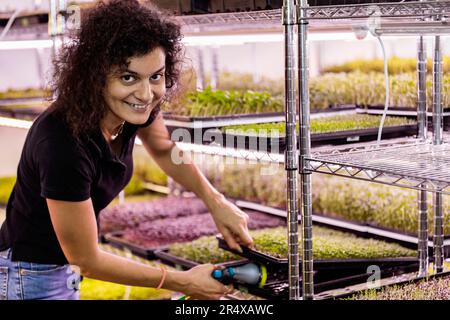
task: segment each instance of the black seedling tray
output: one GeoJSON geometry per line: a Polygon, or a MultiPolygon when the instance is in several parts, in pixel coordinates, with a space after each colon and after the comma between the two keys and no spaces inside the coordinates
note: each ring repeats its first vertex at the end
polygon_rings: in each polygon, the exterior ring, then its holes
{"type": "MultiPolygon", "coordinates": [[[[282,112],[270,112],[250,114],[233,114],[229,115],[209,116],[185,116],[174,114],[170,112],[164,112],[163,116],[165,120],[173,120],[183,122],[195,122],[214,121],[249,120],[254,120],[270,118],[275,117],[280,117],[283,121],[286,113],[282,112]]],[[[311,114],[318,114],[333,113],[352,110],[356,109],[356,105],[339,105],[337,106],[331,106],[325,109],[319,109],[311,110],[311,114]]],[[[251,123],[259,123],[257,120],[251,123]]]]}
{"type": "MultiPolygon", "coordinates": [[[[155,247],[148,247],[137,244],[127,240],[123,238],[123,231],[114,231],[116,232],[111,232],[101,235],[99,239],[101,243],[106,243],[110,244],[115,247],[122,249],[129,249],[133,253],[139,256],[149,259],[156,259],[155,251],[161,251],[168,250],[169,244],[155,247]]],[[[261,211],[262,215],[263,214],[271,215],[268,212],[261,211]]],[[[235,203],[235,199],[229,199],[231,203],[235,203]]],[[[252,211],[258,211],[257,209],[252,211]]],[[[189,240],[185,242],[190,242],[189,240]]]]}
{"type": "Polygon", "coordinates": [[[42,114],[42,108],[24,107],[15,109],[7,107],[7,108],[0,107],[0,116],[2,116],[19,119],[28,120],[32,120],[38,117],[41,112],[42,114]]]}
{"type": "Polygon", "coordinates": [[[225,125],[231,125],[250,124],[283,121],[285,113],[273,112],[271,113],[253,114],[231,115],[218,116],[200,117],[194,117],[174,115],[169,113],[164,113],[165,124],[172,139],[177,142],[192,143],[210,145],[210,139],[204,138],[205,133],[225,125]],[[181,140],[176,138],[181,135],[181,140]],[[175,137],[174,132],[177,133],[175,137]]]}
{"type": "MultiPolygon", "coordinates": [[[[309,1],[308,2],[309,6],[327,6],[346,5],[365,4],[369,4],[374,3],[372,4],[381,3],[391,3],[402,2],[402,0],[311,0],[309,1]]],[[[403,0],[406,2],[414,1],[416,0],[403,0]]]]}
{"type": "MultiPolygon", "coordinates": [[[[180,270],[186,270],[190,269],[195,266],[200,265],[200,263],[177,256],[169,252],[169,249],[164,249],[160,250],[155,250],[155,257],[165,264],[172,266],[180,270]]],[[[239,260],[224,262],[215,264],[223,267],[234,266],[242,265],[251,262],[246,259],[239,259],[239,260]]]]}
{"type": "MultiPolygon", "coordinates": [[[[181,142],[201,144],[209,145],[214,140],[213,135],[222,133],[214,129],[226,126],[248,124],[253,124],[275,122],[280,122],[285,120],[285,112],[273,112],[253,114],[238,114],[215,116],[196,117],[176,115],[166,111],[163,116],[170,135],[174,141],[181,142]],[[186,141],[184,136],[181,140],[176,138],[181,135],[187,135],[190,140],[186,141]],[[174,131],[178,132],[177,137],[173,136],[174,131]]],[[[312,114],[321,114],[321,115],[338,113],[341,112],[355,110],[356,106],[351,106],[345,105],[341,106],[331,107],[327,109],[312,110],[312,114]]]]}
{"type": "Polygon", "coordinates": [[[43,102],[47,99],[44,97],[31,97],[27,98],[12,98],[0,99],[0,106],[8,106],[21,104],[28,103],[36,103],[38,104],[43,102]]]}
{"type": "MultiPolygon", "coordinates": [[[[313,214],[313,221],[314,224],[328,227],[337,230],[350,233],[365,238],[370,238],[398,244],[410,249],[417,249],[417,235],[409,232],[402,232],[396,229],[378,226],[368,223],[360,223],[345,219],[336,217],[331,217],[320,214],[313,214]],[[324,218],[330,221],[330,223],[316,221],[321,218],[324,218]],[[336,224],[332,223],[336,221],[336,224]]],[[[450,257],[450,235],[444,235],[444,257],[446,258],[450,257]]],[[[433,245],[429,244],[429,252],[430,258],[432,258],[433,250],[433,245]]],[[[428,240],[433,242],[433,236],[429,235],[428,240]]]]}
{"type": "MultiPolygon", "coordinates": [[[[253,114],[234,114],[230,115],[210,116],[185,116],[173,114],[169,112],[164,112],[163,116],[165,120],[172,120],[189,123],[190,122],[209,122],[228,121],[255,120],[275,117],[279,117],[283,118],[285,114],[281,112],[273,112],[253,114]]],[[[256,121],[255,123],[260,123],[256,121]]]]}
{"type": "MultiPolygon", "coordinates": [[[[360,283],[366,282],[373,274],[363,271],[359,273],[343,272],[333,272],[329,270],[324,270],[320,271],[314,271],[314,293],[320,293],[329,290],[343,288],[360,283]]],[[[234,287],[242,291],[271,300],[285,300],[289,299],[289,283],[287,277],[287,270],[283,273],[277,272],[279,273],[272,274],[273,271],[268,268],[268,279],[265,285],[261,288],[255,286],[239,283],[234,283],[234,287]]],[[[380,277],[385,278],[410,272],[417,270],[417,264],[411,264],[392,268],[382,269],[380,272],[380,277]]],[[[246,262],[234,262],[228,264],[228,266],[232,265],[236,266],[246,262]]],[[[300,295],[302,292],[302,279],[300,273],[300,295]]]]}
{"type": "MultiPolygon", "coordinates": [[[[283,295],[289,284],[285,274],[274,273],[268,270],[268,278],[263,288],[258,288],[257,286],[242,284],[244,283],[234,282],[233,284],[236,289],[256,295],[265,298],[276,298],[281,294],[283,295]]],[[[195,266],[199,265],[199,263],[176,256],[165,250],[159,250],[155,252],[155,256],[162,262],[179,270],[188,270],[195,266]]],[[[244,259],[244,260],[233,261],[215,264],[215,265],[226,267],[234,266],[235,267],[249,263],[249,260],[244,259]]]]}
{"type": "MultiPolygon", "coordinates": [[[[313,214],[313,221],[314,224],[328,227],[337,230],[350,233],[365,238],[370,238],[398,244],[409,249],[417,249],[418,244],[417,241],[417,235],[407,232],[402,232],[396,229],[377,226],[369,223],[359,223],[345,219],[335,217],[331,217],[319,214],[313,214]],[[330,223],[316,221],[321,218],[324,218],[330,221],[330,223]]],[[[450,235],[444,235],[444,244],[443,249],[445,258],[450,257],[450,235]]],[[[430,260],[433,260],[433,245],[429,243],[428,247],[430,260]]],[[[433,241],[433,237],[431,234],[428,239],[429,241],[433,241]]]]}
{"type": "MultiPolygon", "coordinates": [[[[286,146],[286,141],[285,136],[276,137],[252,135],[231,134],[223,132],[219,130],[209,130],[204,132],[204,144],[208,144],[213,142],[217,145],[229,148],[235,148],[265,152],[280,153],[284,153],[286,146]],[[216,141],[215,136],[222,136],[222,141],[216,141]]],[[[335,132],[315,134],[311,134],[311,146],[314,147],[325,145],[338,145],[350,143],[361,142],[376,141],[378,134],[378,128],[367,128],[369,129],[348,130],[335,132]]],[[[384,127],[382,133],[382,139],[388,139],[409,136],[417,135],[418,129],[417,124],[408,125],[384,127]]]]}
{"type": "MultiPolygon", "coordinates": [[[[371,289],[376,291],[380,291],[388,287],[405,285],[411,283],[417,283],[424,280],[430,280],[442,278],[450,276],[450,271],[445,271],[447,272],[443,272],[426,276],[419,277],[415,277],[412,279],[403,280],[381,286],[377,288],[371,289]]],[[[366,291],[368,289],[358,290],[359,291],[348,290],[344,293],[335,295],[329,295],[328,293],[322,298],[327,299],[342,299],[349,298],[353,296],[366,291]]],[[[412,273],[415,270],[411,270],[412,273]]]]}
{"type": "MultiPolygon", "coordinates": [[[[287,265],[282,268],[272,265],[267,265],[267,271],[268,277],[265,285],[261,289],[257,286],[236,282],[233,283],[234,287],[239,290],[268,299],[275,300],[284,300],[289,298],[288,294],[289,286],[287,265]]],[[[315,286],[315,292],[318,293],[328,290],[340,288],[366,281],[372,274],[366,272],[366,269],[355,269],[341,270],[337,269],[319,270],[314,270],[315,286]]],[[[199,263],[175,256],[166,250],[155,251],[155,256],[162,262],[181,270],[187,270],[199,264],[199,263]]],[[[416,270],[418,265],[415,263],[409,264],[407,263],[403,265],[389,268],[386,266],[381,266],[380,277],[386,277],[416,270]]],[[[246,258],[245,260],[233,261],[216,264],[224,267],[235,266],[239,266],[250,262],[246,258]]]]}
{"type": "MultiPolygon", "coordinates": [[[[406,265],[415,264],[418,266],[418,259],[414,257],[398,257],[394,258],[386,258],[364,259],[338,259],[314,260],[314,270],[321,271],[331,271],[336,272],[340,271],[349,273],[365,271],[370,265],[376,265],[382,268],[387,268],[398,267],[406,265]]],[[[242,247],[243,252],[241,253],[230,248],[221,236],[217,236],[219,247],[220,248],[239,255],[252,261],[258,262],[265,265],[269,265],[272,267],[278,266],[280,268],[286,268],[289,260],[277,258],[247,247],[242,247]]]]}
{"type": "Polygon", "coordinates": [[[154,247],[150,248],[141,246],[123,239],[123,232],[120,231],[108,233],[102,236],[104,243],[110,244],[114,247],[121,249],[128,249],[134,254],[143,258],[151,260],[156,259],[155,255],[155,251],[160,250],[166,249],[167,246],[154,247]]]}
{"type": "MultiPolygon", "coordinates": [[[[410,112],[414,112],[416,117],[417,115],[417,108],[415,107],[411,107],[393,106],[389,106],[388,110],[388,114],[397,115],[403,115],[402,111],[410,112]]],[[[357,111],[364,110],[362,111],[369,110],[367,111],[374,110],[384,110],[385,107],[382,105],[369,105],[365,106],[359,106],[357,107],[357,111]]],[[[450,108],[443,108],[443,112],[450,112],[450,108]]],[[[431,110],[427,110],[429,111],[427,112],[431,117],[431,110]]]]}
{"type": "Polygon", "coordinates": [[[182,270],[186,270],[190,269],[195,266],[199,265],[199,263],[194,261],[179,257],[172,254],[167,250],[169,249],[164,249],[160,250],[155,250],[154,253],[155,258],[166,264],[174,267],[177,269],[182,270]]]}
{"type": "MultiPolygon", "coordinates": [[[[328,216],[314,213],[312,216],[313,225],[322,226],[332,229],[356,235],[357,236],[365,238],[370,238],[398,244],[410,249],[417,249],[417,236],[413,234],[398,231],[398,230],[376,226],[366,223],[360,223],[341,218],[328,216]]],[[[286,208],[275,208],[243,200],[237,200],[236,204],[241,208],[251,209],[282,217],[286,217],[286,208]]],[[[450,257],[450,235],[446,235],[444,238],[444,257],[446,258],[450,257]]],[[[433,246],[429,243],[429,252],[430,260],[433,260],[433,246]]],[[[429,241],[432,241],[433,236],[429,236],[429,241]]]]}
{"type": "MultiPolygon", "coordinates": [[[[409,107],[389,107],[387,115],[392,116],[403,117],[411,119],[417,119],[417,108],[409,107]]],[[[357,108],[357,113],[374,114],[378,114],[377,115],[381,114],[384,109],[384,106],[378,105],[369,105],[367,106],[362,106],[357,108]]],[[[443,125],[445,130],[448,130],[450,127],[450,108],[443,108],[443,125]]],[[[432,129],[433,125],[432,116],[432,111],[428,109],[427,114],[428,129],[432,129]]]]}

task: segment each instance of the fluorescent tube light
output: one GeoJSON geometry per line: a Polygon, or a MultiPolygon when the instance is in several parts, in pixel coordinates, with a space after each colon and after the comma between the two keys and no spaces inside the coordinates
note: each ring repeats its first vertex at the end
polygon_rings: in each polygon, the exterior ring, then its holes
{"type": "MultiPolygon", "coordinates": [[[[200,46],[235,45],[240,45],[248,43],[259,43],[282,42],[284,41],[284,35],[281,33],[268,33],[266,34],[249,34],[227,35],[213,35],[215,36],[208,35],[186,36],[183,39],[183,43],[188,46],[200,46]]],[[[308,34],[308,40],[313,41],[338,40],[343,41],[349,41],[358,40],[356,37],[354,32],[338,32],[334,33],[328,32],[312,32],[308,34]]],[[[370,37],[363,40],[374,41],[370,37]]]]}
{"type": "Polygon", "coordinates": [[[22,120],[9,118],[1,117],[0,118],[0,126],[11,127],[15,128],[28,129],[30,128],[33,122],[31,121],[22,120]]]}
{"type": "Polygon", "coordinates": [[[52,40],[23,40],[21,41],[0,41],[0,50],[12,50],[25,49],[46,48],[51,48],[53,44],[52,40]]]}

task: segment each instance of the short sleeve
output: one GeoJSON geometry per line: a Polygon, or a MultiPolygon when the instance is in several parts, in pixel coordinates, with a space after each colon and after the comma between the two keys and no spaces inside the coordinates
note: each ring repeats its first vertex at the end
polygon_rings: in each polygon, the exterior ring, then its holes
{"type": "Polygon", "coordinates": [[[39,173],[41,190],[41,197],[57,200],[68,201],[83,201],[90,198],[90,187],[93,180],[93,173],[92,164],[85,151],[73,141],[65,141],[60,138],[49,138],[40,142],[35,149],[35,156],[39,173]]]}
{"type": "Polygon", "coordinates": [[[160,106],[158,105],[152,110],[147,121],[143,124],[138,126],[139,127],[146,127],[150,125],[156,118],[160,112],[160,106]]]}

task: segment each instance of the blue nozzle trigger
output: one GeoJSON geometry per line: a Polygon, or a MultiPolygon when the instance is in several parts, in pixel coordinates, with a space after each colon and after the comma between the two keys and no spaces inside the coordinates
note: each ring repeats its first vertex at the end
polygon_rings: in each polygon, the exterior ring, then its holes
{"type": "Polygon", "coordinates": [[[221,279],[223,277],[223,273],[222,270],[214,270],[212,275],[213,277],[213,278],[217,279],[221,279]]]}

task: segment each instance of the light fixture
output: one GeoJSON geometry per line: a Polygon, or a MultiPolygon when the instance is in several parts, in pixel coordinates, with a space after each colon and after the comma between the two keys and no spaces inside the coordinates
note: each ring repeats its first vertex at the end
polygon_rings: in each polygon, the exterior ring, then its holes
{"type": "MultiPolygon", "coordinates": [[[[281,33],[263,33],[259,34],[247,34],[225,35],[207,35],[185,36],[183,39],[183,43],[187,46],[213,46],[236,45],[240,45],[250,43],[273,43],[278,42],[280,43],[284,41],[284,35],[281,33]]],[[[313,41],[337,40],[342,41],[349,41],[358,40],[353,31],[346,32],[311,32],[308,36],[308,40],[313,41]]],[[[367,38],[363,40],[367,40],[371,41],[374,39],[367,38]]]]}
{"type": "Polygon", "coordinates": [[[0,50],[15,50],[26,49],[45,48],[50,48],[54,45],[53,44],[52,40],[23,40],[19,41],[0,41],[0,50]]]}
{"type": "Polygon", "coordinates": [[[0,117],[0,126],[7,127],[19,128],[24,129],[29,129],[31,126],[33,122],[31,121],[15,119],[3,117],[0,117]]]}

